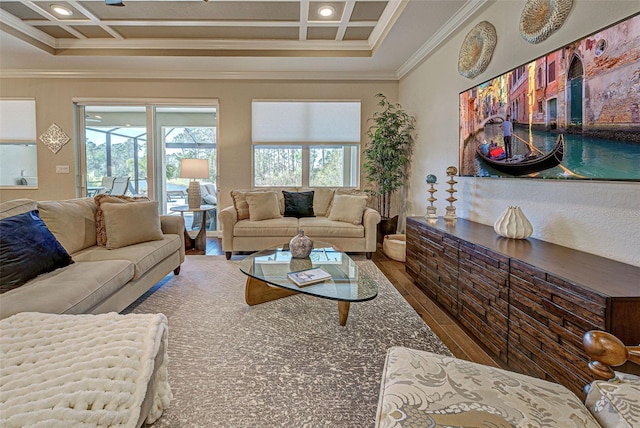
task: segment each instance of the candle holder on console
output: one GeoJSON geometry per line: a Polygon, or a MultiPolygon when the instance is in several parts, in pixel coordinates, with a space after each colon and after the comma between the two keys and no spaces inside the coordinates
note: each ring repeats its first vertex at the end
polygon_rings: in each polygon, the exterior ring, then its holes
{"type": "Polygon", "coordinates": [[[432,204],[437,200],[434,196],[434,193],[438,191],[434,188],[434,184],[437,184],[437,178],[434,174],[430,174],[426,176],[426,183],[430,185],[428,191],[430,195],[428,199],[430,204],[427,208],[427,211],[425,217],[429,222],[435,222],[437,219],[436,207],[432,204]]]}
{"type": "Polygon", "coordinates": [[[454,193],[458,191],[454,189],[454,185],[458,182],[452,178],[458,173],[456,166],[449,166],[446,171],[446,175],[450,178],[447,182],[450,187],[446,191],[451,195],[446,199],[450,204],[445,208],[446,212],[443,218],[448,221],[455,221],[457,218],[455,210],[453,203],[457,200],[454,196],[454,193]]]}

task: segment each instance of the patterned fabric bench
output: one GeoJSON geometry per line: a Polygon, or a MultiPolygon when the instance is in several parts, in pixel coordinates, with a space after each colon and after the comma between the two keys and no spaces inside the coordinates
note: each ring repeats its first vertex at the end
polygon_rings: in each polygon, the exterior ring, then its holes
{"type": "MultiPolygon", "coordinates": [[[[570,391],[561,385],[504,370],[427,352],[400,347],[392,347],[388,352],[383,375],[376,422],[376,427],[384,428],[431,427],[451,426],[460,427],[526,427],[565,428],[640,427],[640,378],[630,375],[621,375],[613,381],[596,381],[592,383],[585,405],[570,391]]],[[[623,364],[627,358],[623,358],[615,364],[623,364]]]]}
{"type": "Polygon", "coordinates": [[[381,388],[376,425],[381,428],[446,426],[467,427],[491,426],[498,427],[526,426],[552,428],[599,428],[598,423],[577,397],[563,386],[531,377],[450,357],[395,346],[388,351],[381,388]]]}

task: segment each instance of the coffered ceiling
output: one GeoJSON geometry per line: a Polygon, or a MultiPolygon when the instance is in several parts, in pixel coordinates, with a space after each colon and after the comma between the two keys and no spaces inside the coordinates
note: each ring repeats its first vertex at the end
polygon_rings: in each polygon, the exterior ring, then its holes
{"type": "Polygon", "coordinates": [[[107,6],[103,0],[3,0],[0,7],[4,11],[2,23],[13,28],[27,38],[45,45],[51,54],[67,54],[98,55],[117,52],[127,55],[150,55],[162,51],[162,55],[203,55],[226,56],[239,54],[257,56],[290,55],[301,56],[335,55],[344,56],[369,56],[371,50],[382,37],[406,4],[398,1],[363,0],[331,1],[287,0],[257,0],[249,1],[227,0],[166,0],[124,0],[125,7],[107,6]],[[321,7],[333,13],[328,16],[320,15],[321,7]],[[55,10],[68,11],[68,16],[62,15],[55,10]]]}
{"type": "Polygon", "coordinates": [[[488,0],[346,0],[342,1],[294,0],[123,0],[125,7],[107,6],[104,0],[1,0],[0,5],[0,39],[3,56],[2,69],[45,68],[40,65],[46,63],[49,68],[61,68],[62,62],[52,58],[67,58],[64,64],[78,70],[105,67],[122,69],[125,63],[132,66],[145,58],[147,67],[175,68],[175,64],[166,67],[162,59],[193,58],[189,61],[181,60],[181,69],[190,68],[194,72],[208,66],[210,71],[241,72],[250,70],[345,72],[349,69],[368,70],[379,77],[397,75],[416,52],[439,44],[488,0]],[[328,16],[320,14],[323,7],[334,13],[328,16]],[[67,11],[67,17],[55,11],[60,8],[67,11]],[[215,64],[205,58],[217,58],[215,64]]]}

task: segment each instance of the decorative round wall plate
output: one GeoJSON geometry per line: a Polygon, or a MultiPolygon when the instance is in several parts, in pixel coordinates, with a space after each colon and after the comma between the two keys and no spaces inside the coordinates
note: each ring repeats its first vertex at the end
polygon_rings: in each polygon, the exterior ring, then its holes
{"type": "Polygon", "coordinates": [[[545,40],[554,32],[562,26],[570,11],[574,0],[528,0],[522,12],[519,27],[521,36],[529,43],[539,43],[545,40]]]}
{"type": "Polygon", "coordinates": [[[497,40],[497,35],[495,27],[487,21],[483,21],[479,23],[468,33],[463,42],[459,53],[458,70],[461,75],[468,78],[474,78],[484,71],[488,65],[491,59],[497,40]]]}

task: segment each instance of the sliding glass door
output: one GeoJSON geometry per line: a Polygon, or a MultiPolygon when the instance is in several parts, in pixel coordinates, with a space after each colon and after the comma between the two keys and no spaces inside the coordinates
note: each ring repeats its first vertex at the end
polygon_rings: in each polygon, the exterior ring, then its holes
{"type": "Polygon", "coordinates": [[[94,196],[99,193],[142,195],[148,195],[147,176],[147,143],[146,110],[145,106],[86,106],[84,113],[84,131],[85,187],[84,196],[94,196]],[[122,177],[117,183],[123,183],[114,188],[115,177],[122,177]]]}
{"type": "MultiPolygon", "coordinates": [[[[163,189],[164,203],[165,212],[171,212],[171,208],[180,205],[187,205],[187,189],[189,185],[189,178],[180,178],[180,167],[182,159],[207,159],[209,166],[209,179],[199,179],[201,194],[201,205],[216,205],[216,209],[206,213],[205,226],[208,232],[217,230],[217,124],[217,109],[213,107],[178,107],[160,106],[155,109],[156,134],[160,136],[163,154],[161,158],[163,174],[159,175],[159,187],[163,189]]],[[[200,214],[186,213],[185,220],[188,230],[198,230],[203,223],[200,214]]]]}
{"type": "MultiPolygon", "coordinates": [[[[144,102],[102,103],[98,101],[76,102],[78,130],[78,196],[92,196],[101,193],[135,196],[146,196],[159,201],[161,214],[184,215],[187,228],[191,230],[199,230],[203,220],[189,212],[181,214],[170,210],[173,207],[187,204],[188,179],[179,177],[181,160],[187,158],[207,159],[209,164],[209,178],[200,180],[203,204],[217,205],[217,104],[215,100],[195,105],[183,101],[178,104],[144,102]]],[[[207,230],[212,236],[217,229],[217,209],[208,212],[205,224],[207,230]]]]}

